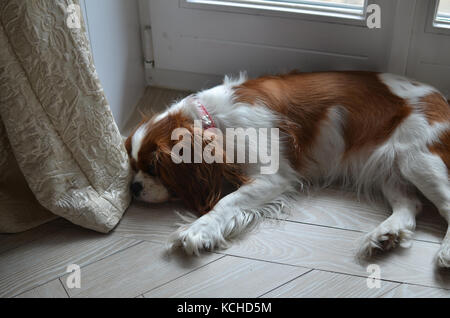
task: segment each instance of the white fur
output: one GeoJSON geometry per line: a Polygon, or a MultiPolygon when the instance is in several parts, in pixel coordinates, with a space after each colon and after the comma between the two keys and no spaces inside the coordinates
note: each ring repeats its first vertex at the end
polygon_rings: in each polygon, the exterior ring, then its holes
{"type": "Polygon", "coordinates": [[[418,99],[425,96],[437,91],[436,89],[428,85],[414,81],[404,77],[397,75],[387,73],[383,73],[379,75],[380,80],[388,86],[392,93],[406,100],[411,103],[417,103],[418,99]]]}
{"type": "Polygon", "coordinates": [[[148,128],[148,123],[141,125],[137,130],[132,137],[131,144],[131,156],[136,160],[138,160],[138,153],[141,148],[142,143],[144,138],[145,138],[148,128]]]}
{"type": "MultiPolygon", "coordinates": [[[[163,202],[168,201],[170,197],[168,189],[163,185],[159,179],[146,174],[139,170],[134,176],[133,183],[140,183],[143,188],[139,195],[136,199],[146,202],[153,203],[159,203],[163,202]]],[[[137,130],[132,137],[131,144],[131,155],[137,162],[140,148],[148,130],[150,123],[147,123],[140,126],[137,130]]]]}

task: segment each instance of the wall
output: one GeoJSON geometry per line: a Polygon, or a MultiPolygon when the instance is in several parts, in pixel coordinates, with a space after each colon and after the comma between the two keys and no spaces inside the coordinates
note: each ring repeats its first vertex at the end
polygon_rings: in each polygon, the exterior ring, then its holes
{"type": "Polygon", "coordinates": [[[134,110],[139,98],[143,95],[145,88],[145,78],[141,44],[138,0],[83,0],[80,2],[85,17],[94,59],[98,74],[115,119],[120,129],[124,127],[134,110]]]}

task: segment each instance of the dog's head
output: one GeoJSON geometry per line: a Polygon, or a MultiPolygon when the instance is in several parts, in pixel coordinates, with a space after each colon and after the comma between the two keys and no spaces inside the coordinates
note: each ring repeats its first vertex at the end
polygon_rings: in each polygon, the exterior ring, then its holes
{"type": "MultiPolygon", "coordinates": [[[[204,134],[200,140],[194,137],[194,120],[180,110],[175,111],[167,111],[149,118],[144,118],[131,135],[126,139],[125,144],[135,176],[131,185],[131,190],[135,198],[142,201],[153,203],[165,202],[173,198],[180,198],[185,204],[199,212],[206,213],[217,203],[223,193],[224,181],[236,187],[247,181],[238,165],[226,163],[226,159],[221,163],[207,163],[203,158],[194,160],[194,143],[200,143],[202,149],[214,139],[212,135],[204,134]],[[189,160],[179,160],[181,156],[186,158],[186,154],[182,153],[183,149],[174,151],[174,146],[181,142],[188,142],[191,150],[188,156],[189,160]],[[176,138],[174,138],[174,131],[183,132],[175,134],[176,138]]],[[[222,149],[222,155],[226,156],[222,149]]]]}

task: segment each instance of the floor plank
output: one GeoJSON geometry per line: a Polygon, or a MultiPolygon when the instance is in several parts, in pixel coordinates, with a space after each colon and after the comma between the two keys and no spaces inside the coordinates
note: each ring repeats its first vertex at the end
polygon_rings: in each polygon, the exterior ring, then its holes
{"type": "Polygon", "coordinates": [[[414,285],[405,284],[401,284],[401,285],[397,287],[391,291],[382,296],[385,298],[450,298],[450,290],[440,289],[436,288],[432,288],[414,285]]]}
{"type": "Polygon", "coordinates": [[[172,298],[170,297],[189,298],[206,298],[223,297],[232,298],[257,297],[276,287],[309,271],[310,269],[271,263],[258,261],[247,259],[227,256],[217,261],[207,265],[182,277],[170,282],[143,295],[149,298],[157,297],[172,298]]]}
{"type": "MultiPolygon", "coordinates": [[[[246,239],[236,243],[227,250],[223,251],[224,254],[277,262],[281,263],[356,275],[367,276],[371,273],[366,272],[367,264],[361,264],[355,258],[355,252],[358,241],[362,233],[324,227],[287,222],[279,222],[282,224],[265,224],[255,233],[249,234],[246,239]]],[[[440,244],[416,241],[410,249],[399,248],[392,252],[379,255],[369,262],[379,265],[381,269],[381,279],[397,281],[434,287],[450,287],[450,271],[435,271],[434,258],[440,244]]]]}
{"type": "MultiPolygon", "coordinates": [[[[368,232],[372,230],[387,218],[390,214],[390,210],[388,206],[379,202],[375,202],[369,203],[363,199],[359,201],[354,193],[338,189],[324,189],[322,190],[313,192],[308,195],[299,195],[297,201],[293,204],[292,215],[287,219],[294,221],[357,231],[368,232]]],[[[434,207],[427,205],[417,219],[417,226],[414,238],[418,240],[423,240],[433,242],[441,242],[446,232],[447,226],[446,222],[438,213],[434,207]]]]}
{"type": "Polygon", "coordinates": [[[29,291],[16,296],[16,298],[69,298],[63,287],[59,279],[55,279],[41,286],[35,288],[29,291]]]}
{"type": "Polygon", "coordinates": [[[367,278],[353,276],[314,270],[264,295],[265,298],[302,298],[306,297],[311,298],[373,298],[382,296],[385,293],[400,285],[399,283],[395,283],[378,280],[380,288],[369,288],[367,284],[367,278]]]}
{"type": "MultiPolygon", "coordinates": [[[[149,242],[143,242],[121,252],[82,268],[81,289],[67,289],[70,297],[135,297],[147,291],[164,284],[208,263],[223,257],[218,254],[206,254],[201,257],[186,257],[184,254],[178,253],[168,255],[164,246],[160,244],[149,242]]],[[[61,281],[66,285],[66,277],[62,277],[61,281]]]]}
{"type": "Polygon", "coordinates": [[[180,203],[151,204],[147,204],[140,202],[133,202],[128,209],[120,222],[113,232],[113,235],[118,235],[124,237],[155,242],[163,243],[167,242],[168,236],[178,228],[176,224],[181,221],[180,217],[174,211],[186,211],[180,203]]]}
{"type": "Polygon", "coordinates": [[[0,257],[0,297],[11,297],[43,284],[65,274],[68,264],[77,264],[80,266],[91,263],[102,258],[136,244],[138,241],[115,236],[96,233],[74,225],[43,237],[2,253],[0,257]]]}

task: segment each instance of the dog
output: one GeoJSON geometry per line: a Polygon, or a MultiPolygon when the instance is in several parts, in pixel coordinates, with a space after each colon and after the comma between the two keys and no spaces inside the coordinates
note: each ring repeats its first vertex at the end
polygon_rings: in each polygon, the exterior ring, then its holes
{"type": "MultiPolygon", "coordinates": [[[[446,221],[450,222],[450,107],[448,101],[433,87],[393,74],[357,71],[334,72],[293,73],[249,79],[243,74],[238,78],[225,77],[222,85],[196,93],[176,102],[163,112],[143,120],[125,142],[135,176],[130,188],[134,197],[145,202],[162,202],[175,198],[181,199],[188,206],[203,215],[191,223],[181,226],[170,238],[171,246],[183,248],[188,254],[198,254],[202,251],[226,248],[232,239],[252,228],[264,217],[279,217],[293,196],[299,192],[336,183],[353,187],[358,194],[380,193],[392,208],[392,215],[372,231],[363,237],[357,255],[364,258],[370,257],[376,250],[387,250],[399,245],[405,247],[410,246],[416,222],[415,218],[421,209],[420,192],[434,204],[446,221]],[[258,138],[264,142],[244,142],[247,157],[254,155],[259,159],[252,162],[247,159],[237,163],[233,152],[239,148],[228,140],[219,144],[227,129],[246,129],[276,129],[279,138],[258,138]],[[279,153],[275,170],[264,174],[258,146],[279,153]],[[188,148],[205,149],[213,143],[217,144],[213,154],[217,160],[212,162],[191,153],[188,148]],[[182,142],[187,147],[180,151],[182,142]],[[232,190],[226,193],[227,186],[232,190]]],[[[450,231],[448,230],[436,257],[436,263],[441,267],[450,268],[450,231]]]]}

